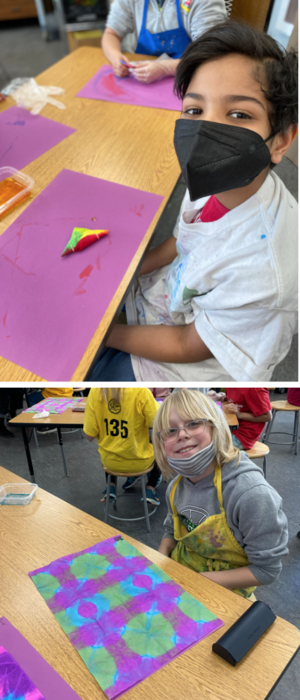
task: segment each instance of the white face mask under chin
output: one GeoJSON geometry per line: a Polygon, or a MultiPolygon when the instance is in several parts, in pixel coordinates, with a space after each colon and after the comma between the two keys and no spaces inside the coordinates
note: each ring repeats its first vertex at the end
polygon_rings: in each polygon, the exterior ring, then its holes
{"type": "Polygon", "coordinates": [[[215,450],[212,441],[208,446],[198,452],[190,457],[186,458],[173,459],[166,456],[167,460],[172,469],[177,473],[188,478],[197,477],[203,474],[215,457],[215,450]]]}

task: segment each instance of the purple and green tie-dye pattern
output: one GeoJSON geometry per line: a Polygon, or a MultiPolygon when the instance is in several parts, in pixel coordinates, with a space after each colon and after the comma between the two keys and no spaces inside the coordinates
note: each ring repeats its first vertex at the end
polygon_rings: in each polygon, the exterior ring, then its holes
{"type": "Polygon", "coordinates": [[[0,700],[46,700],[40,692],[15,660],[6,650],[3,646],[0,646],[0,700]]]}
{"type": "Polygon", "coordinates": [[[108,698],[114,699],[166,664],[187,649],[223,625],[222,621],[218,618],[125,540],[120,535],[106,540],[78,553],[67,556],[29,574],[59,623],[108,698]]]}

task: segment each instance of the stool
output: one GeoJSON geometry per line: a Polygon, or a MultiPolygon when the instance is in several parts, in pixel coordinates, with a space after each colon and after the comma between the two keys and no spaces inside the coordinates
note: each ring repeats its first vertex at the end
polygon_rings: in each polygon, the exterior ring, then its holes
{"type": "Polygon", "coordinates": [[[265,445],[261,442],[257,441],[250,450],[245,450],[245,452],[249,457],[251,459],[256,459],[263,458],[263,471],[265,479],[266,477],[266,458],[270,451],[267,445],[265,445]]]}
{"type": "Polygon", "coordinates": [[[290,445],[295,446],[294,453],[296,456],[298,453],[299,425],[299,420],[300,406],[294,406],[283,400],[279,400],[271,403],[272,411],[272,417],[271,421],[268,426],[267,430],[263,439],[263,442],[269,441],[272,444],[290,445]],[[283,434],[292,436],[292,441],[288,442],[281,442],[279,443],[268,439],[272,429],[275,419],[276,413],[280,411],[287,412],[294,412],[294,420],[293,433],[288,433],[284,431],[275,431],[274,434],[283,434]]]}
{"type": "MultiPolygon", "coordinates": [[[[147,532],[151,532],[150,521],[149,517],[155,513],[158,507],[155,507],[149,514],[146,496],[146,475],[153,469],[153,464],[146,470],[139,472],[130,473],[128,472],[123,473],[119,471],[117,472],[109,470],[102,464],[103,469],[108,476],[106,493],[105,516],[105,523],[108,523],[108,516],[115,520],[130,521],[137,521],[146,519],[147,532]],[[109,499],[111,480],[112,475],[116,477],[125,477],[124,478],[141,476],[141,482],[143,498],[144,511],[145,515],[137,518],[122,518],[109,514],[109,499]]],[[[115,484],[116,490],[116,499],[113,506],[116,511],[117,491],[117,479],[115,484]]],[[[131,495],[122,494],[122,496],[128,497],[131,495]]]]}

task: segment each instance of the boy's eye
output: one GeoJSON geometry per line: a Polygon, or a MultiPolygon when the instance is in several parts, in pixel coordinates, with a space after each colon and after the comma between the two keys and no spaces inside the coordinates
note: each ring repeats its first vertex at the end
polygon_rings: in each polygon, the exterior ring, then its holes
{"type": "Polygon", "coordinates": [[[197,108],[192,107],[185,109],[183,112],[184,115],[189,114],[187,115],[196,116],[194,115],[198,116],[202,114],[203,110],[201,108],[197,108]]]}
{"type": "Polygon", "coordinates": [[[232,112],[231,111],[231,116],[237,119],[250,119],[250,116],[242,112],[236,111],[232,112]]]}

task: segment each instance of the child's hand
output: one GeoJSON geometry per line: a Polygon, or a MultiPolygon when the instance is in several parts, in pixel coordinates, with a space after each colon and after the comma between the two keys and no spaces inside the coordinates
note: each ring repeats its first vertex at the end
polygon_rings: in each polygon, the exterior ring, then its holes
{"type": "Polygon", "coordinates": [[[151,83],[160,80],[167,76],[175,74],[176,65],[174,59],[168,60],[155,60],[136,62],[136,67],[130,70],[131,74],[138,80],[145,83],[151,83]]]}
{"type": "Polygon", "coordinates": [[[210,390],[207,394],[207,396],[213,400],[213,401],[217,401],[218,400],[218,396],[217,392],[213,391],[215,390],[210,390]]]}
{"type": "Polygon", "coordinates": [[[226,408],[227,408],[228,412],[234,413],[237,416],[239,412],[240,406],[237,405],[233,403],[229,403],[231,404],[228,404],[226,408]]]}
{"type": "Polygon", "coordinates": [[[121,60],[127,63],[128,59],[122,54],[117,54],[112,61],[112,66],[114,73],[117,77],[125,77],[129,75],[129,69],[121,63],[121,60]]]}

